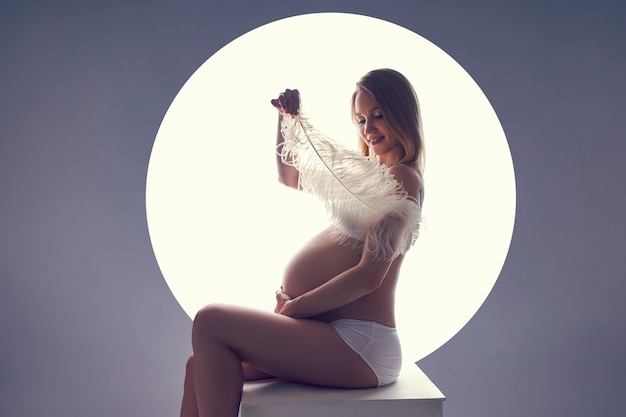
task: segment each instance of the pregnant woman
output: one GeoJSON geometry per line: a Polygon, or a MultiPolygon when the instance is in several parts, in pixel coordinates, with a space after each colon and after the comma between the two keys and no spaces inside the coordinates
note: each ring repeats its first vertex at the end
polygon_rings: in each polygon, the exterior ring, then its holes
{"type": "MultiPolygon", "coordinates": [[[[317,195],[325,203],[331,218],[331,225],[314,237],[287,265],[281,289],[276,294],[276,307],[273,313],[223,305],[209,305],[198,312],[194,320],[192,334],[193,353],[187,363],[181,416],[224,417],[237,415],[244,380],[272,377],[308,384],[345,388],[360,388],[381,386],[395,382],[402,363],[400,344],[395,327],[394,305],[395,289],[404,255],[417,237],[421,214],[422,194],[423,139],[418,102],[412,86],[402,74],[388,68],[369,72],[359,80],[352,98],[352,116],[358,133],[360,153],[345,150],[312,127],[300,108],[300,96],[298,90],[287,90],[271,103],[279,112],[278,149],[278,172],[280,183],[317,195]]],[[[263,264],[257,268],[263,274],[263,264]]]]}

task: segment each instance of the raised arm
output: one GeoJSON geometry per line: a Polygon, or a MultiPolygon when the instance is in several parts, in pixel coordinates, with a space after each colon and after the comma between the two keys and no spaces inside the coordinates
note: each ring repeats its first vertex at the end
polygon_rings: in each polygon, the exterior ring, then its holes
{"type": "MultiPolygon", "coordinates": [[[[300,103],[300,96],[298,90],[290,90],[288,89],[281,93],[278,98],[271,100],[272,105],[278,110],[278,120],[276,144],[277,151],[279,151],[281,145],[284,141],[281,131],[281,119],[284,114],[298,115],[300,103]]],[[[299,189],[299,173],[297,169],[290,165],[283,163],[281,155],[277,152],[276,156],[278,175],[278,179],[280,183],[292,188],[299,189]]]]}

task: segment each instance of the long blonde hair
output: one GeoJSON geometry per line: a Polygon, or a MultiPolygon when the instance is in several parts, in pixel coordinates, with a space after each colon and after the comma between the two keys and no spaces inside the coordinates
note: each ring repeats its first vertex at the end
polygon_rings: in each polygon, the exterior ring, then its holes
{"type": "MultiPolygon", "coordinates": [[[[357,94],[362,91],[367,91],[372,95],[387,121],[391,131],[404,148],[404,155],[398,163],[407,165],[418,171],[421,177],[424,167],[424,142],[421,118],[418,99],[413,87],[407,78],[397,71],[386,68],[371,71],[366,74],[357,82],[355,91],[352,97],[351,104],[352,117],[355,121],[355,102],[357,94]]],[[[363,141],[359,139],[359,147],[363,155],[370,156],[369,148],[363,141]]]]}

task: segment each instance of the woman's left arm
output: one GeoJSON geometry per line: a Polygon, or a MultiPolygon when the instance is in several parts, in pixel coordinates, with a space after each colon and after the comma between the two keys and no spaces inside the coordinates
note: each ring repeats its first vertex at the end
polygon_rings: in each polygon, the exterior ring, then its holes
{"type": "Polygon", "coordinates": [[[383,282],[393,260],[386,261],[374,260],[369,252],[364,250],[359,264],[345,271],[318,287],[293,299],[279,290],[276,295],[277,301],[276,313],[298,318],[308,318],[353,302],[377,289],[383,282]]]}
{"type": "MultiPolygon", "coordinates": [[[[298,318],[304,318],[311,317],[348,304],[376,290],[383,282],[393,260],[377,260],[364,248],[360,262],[355,266],[345,271],[318,287],[293,299],[280,291],[276,293],[277,303],[276,312],[285,315],[298,318]]],[[[405,166],[391,167],[390,172],[410,196],[416,198],[421,185],[413,170],[405,166]]],[[[368,247],[367,243],[363,246],[368,247]]]]}

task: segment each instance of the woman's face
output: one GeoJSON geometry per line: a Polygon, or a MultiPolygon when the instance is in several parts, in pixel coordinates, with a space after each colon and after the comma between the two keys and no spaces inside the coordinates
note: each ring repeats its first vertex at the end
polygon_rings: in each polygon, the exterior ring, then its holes
{"type": "Polygon", "coordinates": [[[385,117],[371,93],[364,91],[359,91],[355,98],[355,119],[360,137],[370,150],[370,154],[376,155],[380,163],[390,166],[401,159],[403,151],[401,144],[392,133],[385,117]]]}

